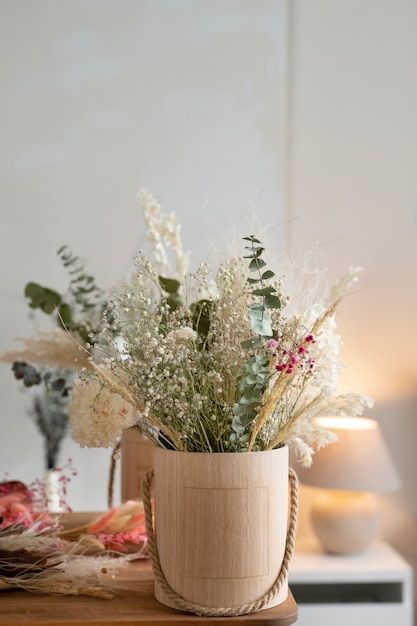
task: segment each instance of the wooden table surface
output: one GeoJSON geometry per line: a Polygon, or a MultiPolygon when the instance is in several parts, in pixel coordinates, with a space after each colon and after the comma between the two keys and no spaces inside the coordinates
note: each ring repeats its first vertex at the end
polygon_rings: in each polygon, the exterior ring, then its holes
{"type": "Polygon", "coordinates": [[[34,594],[20,589],[0,590],[0,625],[15,624],[22,626],[49,626],[53,624],[63,626],[89,625],[94,626],[111,626],[121,624],[164,626],[185,624],[195,626],[204,624],[254,626],[287,626],[297,621],[297,606],[290,592],[286,602],[276,607],[239,617],[200,617],[168,608],[156,601],[153,594],[153,576],[149,560],[143,559],[130,564],[127,569],[122,569],[117,577],[127,588],[117,590],[115,597],[109,600],[87,596],[61,596],[49,594],[34,594]]]}

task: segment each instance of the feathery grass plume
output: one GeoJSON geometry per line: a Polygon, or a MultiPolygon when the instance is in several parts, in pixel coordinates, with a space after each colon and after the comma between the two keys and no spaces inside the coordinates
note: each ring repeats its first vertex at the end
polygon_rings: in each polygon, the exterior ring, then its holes
{"type": "Polygon", "coordinates": [[[36,524],[28,528],[17,523],[0,530],[0,582],[13,588],[21,588],[36,593],[75,595],[87,595],[103,598],[113,598],[116,589],[123,586],[118,580],[117,574],[133,560],[142,557],[141,553],[137,553],[115,556],[115,552],[105,550],[93,556],[83,553],[86,549],[82,541],[67,541],[59,536],[58,526],[39,529],[36,524]]]}

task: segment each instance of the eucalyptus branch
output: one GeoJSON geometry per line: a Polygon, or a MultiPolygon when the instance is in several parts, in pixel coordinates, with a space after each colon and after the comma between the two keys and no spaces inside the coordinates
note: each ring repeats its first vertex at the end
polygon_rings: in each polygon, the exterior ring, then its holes
{"type": "MultiPolygon", "coordinates": [[[[244,248],[249,252],[243,257],[249,259],[249,273],[257,273],[257,278],[247,277],[248,284],[256,287],[250,291],[250,296],[255,296],[256,300],[249,305],[250,328],[255,335],[241,344],[246,349],[255,350],[261,346],[264,340],[273,337],[272,321],[267,309],[278,309],[282,306],[280,300],[276,293],[276,288],[265,283],[276,275],[270,270],[263,270],[267,264],[262,257],[264,250],[260,241],[252,235],[243,239],[251,243],[244,248]]],[[[251,432],[253,422],[257,420],[259,409],[270,378],[269,359],[268,353],[255,353],[251,354],[245,365],[245,370],[241,377],[239,388],[241,395],[238,402],[234,406],[234,417],[232,421],[232,430],[231,441],[236,441],[245,446],[249,443],[250,449],[254,442],[251,432]]]]}
{"type": "Polygon", "coordinates": [[[85,268],[84,264],[79,257],[75,256],[67,245],[63,245],[58,251],[61,261],[71,277],[69,288],[77,304],[79,304],[84,312],[95,307],[103,301],[104,293],[101,288],[97,285],[93,276],[85,272],[85,268]]]}

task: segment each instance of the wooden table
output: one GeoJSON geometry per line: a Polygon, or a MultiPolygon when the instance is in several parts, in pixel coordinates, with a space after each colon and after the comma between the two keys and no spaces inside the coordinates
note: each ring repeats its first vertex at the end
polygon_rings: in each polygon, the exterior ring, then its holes
{"type": "Polygon", "coordinates": [[[117,577],[131,588],[116,591],[115,597],[109,600],[84,596],[60,596],[49,594],[38,595],[18,589],[0,591],[0,626],[7,624],[18,624],[22,626],[49,626],[53,624],[63,626],[89,625],[94,626],[111,626],[121,624],[130,624],[138,626],[149,624],[153,626],[188,625],[216,624],[216,626],[236,625],[263,626],[288,626],[297,621],[297,606],[291,593],[286,601],[277,607],[240,617],[228,617],[222,618],[200,617],[168,608],[156,601],[153,594],[153,575],[149,561],[145,559],[130,564],[128,568],[120,571],[117,577]]]}

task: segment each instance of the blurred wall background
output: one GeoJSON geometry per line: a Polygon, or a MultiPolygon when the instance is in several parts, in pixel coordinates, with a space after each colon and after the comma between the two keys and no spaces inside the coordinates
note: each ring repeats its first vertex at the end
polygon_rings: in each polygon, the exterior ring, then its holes
{"type": "MultiPolygon", "coordinates": [[[[136,192],[146,187],[161,201],[164,211],[175,211],[183,226],[184,247],[192,251],[193,264],[206,257],[212,241],[220,241],[235,226],[240,234],[253,223],[254,215],[281,247],[300,254],[317,244],[328,259],[329,282],[355,264],[364,268],[358,291],[343,303],[337,320],[344,340],[342,386],[371,394],[377,401],[371,415],[380,423],[402,479],[402,491],[383,498],[383,532],[415,566],[417,561],[417,392],[416,335],[417,121],[417,4],[412,0],[197,0],[4,0],[0,1],[0,62],[2,82],[0,167],[2,198],[0,213],[1,315],[0,353],[16,346],[15,337],[31,335],[49,321],[37,315],[31,317],[23,296],[24,285],[31,279],[59,290],[68,281],[55,252],[61,244],[69,244],[104,288],[110,288],[128,270],[132,256],[146,239],[136,192]]],[[[27,414],[28,400],[5,364],[0,364],[0,472],[26,481],[43,473],[42,439],[27,414]]],[[[110,450],[81,450],[67,437],[62,452],[62,463],[70,456],[79,473],[69,486],[69,500],[74,509],[101,509],[105,506],[110,450]]]]}
{"type": "MultiPolygon", "coordinates": [[[[239,237],[252,233],[255,212],[275,232],[276,242],[285,240],[282,224],[286,218],[287,56],[287,5],[285,1],[196,0],[4,0],[0,2],[0,60],[2,87],[0,106],[1,146],[0,151],[2,199],[0,212],[1,320],[0,353],[18,346],[17,337],[33,336],[39,329],[52,327],[49,318],[38,311],[31,312],[22,293],[28,280],[64,292],[69,279],[56,253],[64,243],[85,261],[87,271],[95,276],[99,285],[109,290],[131,269],[133,256],[147,241],[137,192],[143,187],[156,195],[165,212],[175,211],[182,226],[184,248],[192,252],[192,268],[209,255],[213,245],[230,246],[230,234],[236,227],[239,237]]],[[[42,440],[27,412],[32,402],[11,374],[9,365],[0,362],[0,472],[29,481],[44,474],[42,440]]],[[[68,485],[68,501],[74,509],[105,509],[111,450],[80,449],[68,436],[60,454],[62,464],[71,457],[79,475],[68,485]]]]}
{"type": "Polygon", "coordinates": [[[302,251],[316,240],[326,252],[330,276],[336,277],[350,264],[364,267],[357,293],[346,299],[341,307],[338,322],[343,340],[343,359],[347,366],[342,376],[343,389],[355,388],[374,397],[376,406],[368,415],[378,420],[401,477],[402,490],[381,498],[384,535],[417,567],[417,372],[415,323],[417,311],[417,123],[417,3],[412,0],[311,0],[290,1],[289,179],[290,248],[302,251]]]}

